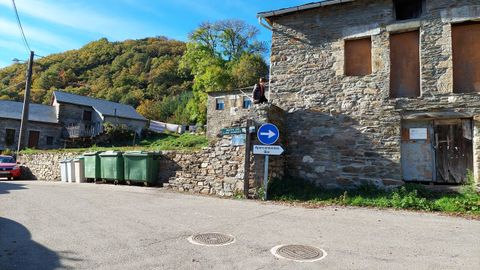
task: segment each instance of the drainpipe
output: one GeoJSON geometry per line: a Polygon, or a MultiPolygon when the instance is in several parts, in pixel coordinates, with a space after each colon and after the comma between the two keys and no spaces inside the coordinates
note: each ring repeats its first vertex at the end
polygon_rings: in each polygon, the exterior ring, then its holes
{"type": "MultiPolygon", "coordinates": [[[[270,48],[269,66],[269,74],[268,95],[268,99],[271,103],[271,88],[272,62],[271,60],[272,56],[272,51],[270,48]]],[[[273,27],[267,22],[266,24],[264,21],[265,19],[266,18],[260,15],[257,15],[258,20],[259,24],[273,33],[273,27]]]]}

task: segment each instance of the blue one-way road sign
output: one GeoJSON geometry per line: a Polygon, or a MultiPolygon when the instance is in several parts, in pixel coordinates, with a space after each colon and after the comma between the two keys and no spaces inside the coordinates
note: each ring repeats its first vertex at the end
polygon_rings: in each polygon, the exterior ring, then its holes
{"type": "Polygon", "coordinates": [[[280,133],[279,132],[278,128],[273,124],[268,123],[263,125],[258,129],[257,136],[259,140],[262,144],[271,145],[275,143],[279,138],[280,133]]]}

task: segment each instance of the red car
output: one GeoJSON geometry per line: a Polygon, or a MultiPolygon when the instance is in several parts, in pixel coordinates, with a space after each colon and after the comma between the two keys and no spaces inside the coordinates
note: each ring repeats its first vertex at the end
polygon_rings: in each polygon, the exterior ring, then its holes
{"type": "Polygon", "coordinates": [[[14,179],[19,179],[21,176],[21,167],[16,163],[15,159],[11,156],[6,156],[0,155],[0,178],[5,177],[9,180],[14,179]]]}

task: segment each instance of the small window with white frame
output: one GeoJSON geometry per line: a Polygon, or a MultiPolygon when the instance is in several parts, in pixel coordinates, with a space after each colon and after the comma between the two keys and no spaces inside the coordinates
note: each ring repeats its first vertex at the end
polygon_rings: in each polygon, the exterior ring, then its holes
{"type": "Polygon", "coordinates": [[[252,101],[250,97],[246,96],[243,96],[243,108],[246,109],[250,109],[252,105],[252,101]]]}
{"type": "Polygon", "coordinates": [[[225,99],[223,98],[216,98],[216,110],[224,110],[225,108],[225,99]]]}

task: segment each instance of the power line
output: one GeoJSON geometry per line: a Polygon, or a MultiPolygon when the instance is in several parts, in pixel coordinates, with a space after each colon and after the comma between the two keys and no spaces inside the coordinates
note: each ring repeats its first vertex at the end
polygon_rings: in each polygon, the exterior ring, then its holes
{"type": "Polygon", "coordinates": [[[12,0],[12,4],[14,9],[17,21],[18,26],[25,46],[29,53],[30,52],[33,50],[31,50],[28,42],[25,35],[20,19],[17,8],[15,2],[15,0],[12,0]]]}

